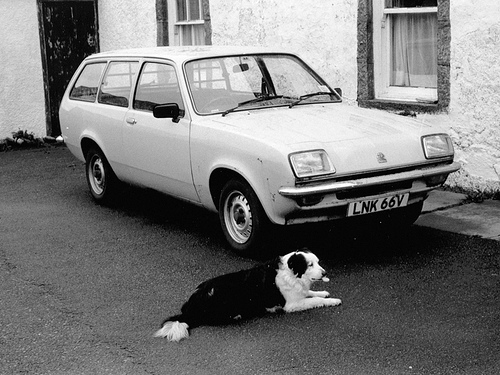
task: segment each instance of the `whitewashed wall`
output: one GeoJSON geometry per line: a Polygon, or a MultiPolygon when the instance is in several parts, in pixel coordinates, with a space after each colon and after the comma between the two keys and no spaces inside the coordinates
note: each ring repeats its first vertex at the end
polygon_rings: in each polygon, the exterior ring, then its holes
{"type": "Polygon", "coordinates": [[[102,0],[98,2],[99,24],[100,50],[104,52],[109,50],[125,48],[135,48],[156,46],[156,0],[135,0],[131,1],[115,0],[102,0]]]}
{"type": "MultiPolygon", "coordinates": [[[[36,0],[15,0],[15,7],[12,0],[0,0],[0,23],[1,27],[0,54],[0,139],[12,136],[12,132],[19,130],[26,130],[38,137],[46,136],[45,103],[37,10],[36,0]]],[[[140,0],[134,1],[112,0],[104,0],[98,2],[100,45],[102,51],[123,48],[156,46],[156,13],[155,0],[140,0]]]]}
{"type": "MultiPolygon", "coordinates": [[[[451,134],[454,140],[457,158],[463,164],[463,170],[449,179],[449,184],[485,191],[500,191],[500,3],[496,0],[452,0],[451,5],[451,100],[448,114],[418,116],[425,120],[439,125],[451,134]]],[[[282,47],[299,54],[333,86],[342,88],[346,97],[355,99],[357,95],[357,0],[238,0],[210,0],[213,45],[256,45],[282,47]]],[[[3,30],[0,46],[0,138],[10,136],[12,132],[22,129],[43,137],[46,133],[44,97],[37,14],[36,0],[16,0],[15,8],[10,0],[0,0],[0,24],[3,30]]],[[[99,22],[101,51],[121,48],[156,46],[156,19],[155,0],[99,0],[99,22]]]]}
{"type": "Polygon", "coordinates": [[[220,45],[251,45],[277,47],[282,47],[298,54],[334,87],[342,87],[345,96],[356,98],[356,81],[357,69],[356,65],[357,35],[356,19],[357,9],[357,0],[318,1],[314,0],[289,1],[277,0],[210,0],[210,7],[212,26],[212,43],[220,45]]]}
{"type": "Polygon", "coordinates": [[[38,25],[36,0],[16,0],[14,5],[12,0],[0,0],[0,22],[1,34],[0,49],[0,139],[12,136],[12,132],[22,129],[40,135],[46,135],[45,114],[45,105],[38,25]]]}
{"type": "Polygon", "coordinates": [[[449,181],[468,188],[500,191],[500,3],[496,0],[452,0],[451,5],[451,28],[452,32],[451,59],[451,92],[450,113],[445,122],[455,140],[457,158],[463,165],[463,171],[449,181]]]}
{"type": "MultiPolygon", "coordinates": [[[[451,57],[451,101],[448,114],[432,115],[418,115],[420,119],[436,124],[453,136],[456,150],[456,159],[462,163],[464,169],[447,180],[449,184],[485,192],[500,191],[500,3],[496,0],[452,0],[451,5],[451,26],[452,34],[451,57]]],[[[357,95],[357,12],[358,2],[354,0],[312,0],[292,1],[270,0],[210,0],[213,37],[213,43],[225,45],[236,44],[284,47],[303,56],[331,85],[342,87],[346,96],[355,99],[357,95]]]]}

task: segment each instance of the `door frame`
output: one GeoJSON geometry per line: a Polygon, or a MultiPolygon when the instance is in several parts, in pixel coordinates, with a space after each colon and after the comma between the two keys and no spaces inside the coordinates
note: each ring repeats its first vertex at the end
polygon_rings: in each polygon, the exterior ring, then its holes
{"type": "Polygon", "coordinates": [[[61,3],[88,2],[93,3],[94,15],[94,22],[96,42],[96,52],[100,52],[99,40],[98,13],[98,0],[36,0],[38,20],[42,67],[42,71],[44,87],[45,105],[46,131],[47,135],[60,135],[58,134],[52,134],[53,130],[51,111],[51,99],[49,87],[49,82],[48,63],[46,47],[46,31],[44,26],[43,13],[43,5],[47,3],[61,3]]]}

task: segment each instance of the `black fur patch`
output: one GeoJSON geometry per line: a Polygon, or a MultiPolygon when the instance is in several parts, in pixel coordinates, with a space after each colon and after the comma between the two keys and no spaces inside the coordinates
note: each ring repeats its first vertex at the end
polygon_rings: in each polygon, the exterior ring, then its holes
{"type": "Polygon", "coordinates": [[[285,304],[285,300],[275,283],[275,279],[281,259],[277,258],[253,268],[216,277],[200,284],[194,293],[182,307],[182,314],[167,319],[164,321],[178,321],[187,323],[190,328],[202,325],[214,325],[230,323],[240,319],[247,319],[266,314],[266,308],[283,307],[285,304]]]}
{"type": "Polygon", "coordinates": [[[308,265],[306,260],[303,254],[299,253],[295,253],[289,258],[288,263],[288,267],[293,271],[295,275],[299,278],[304,274],[308,267],[308,265]]]}

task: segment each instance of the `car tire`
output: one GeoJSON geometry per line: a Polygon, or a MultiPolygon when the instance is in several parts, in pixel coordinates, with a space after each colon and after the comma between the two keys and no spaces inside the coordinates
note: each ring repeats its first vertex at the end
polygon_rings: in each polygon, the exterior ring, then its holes
{"type": "Polygon", "coordinates": [[[90,148],[86,155],[86,177],[89,189],[92,196],[95,201],[100,204],[108,204],[112,202],[116,196],[119,181],[118,180],[102,151],[98,148],[90,148]]]}
{"type": "Polygon", "coordinates": [[[219,218],[223,233],[227,242],[232,250],[241,255],[254,257],[258,255],[264,244],[270,224],[269,220],[260,202],[252,188],[244,181],[237,179],[233,179],[226,183],[221,192],[219,202],[219,218]]]}

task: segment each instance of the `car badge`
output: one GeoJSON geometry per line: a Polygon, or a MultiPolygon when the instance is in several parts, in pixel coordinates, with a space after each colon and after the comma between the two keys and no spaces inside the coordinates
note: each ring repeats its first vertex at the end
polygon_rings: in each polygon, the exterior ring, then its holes
{"type": "Polygon", "coordinates": [[[387,160],[384,154],[380,152],[377,155],[377,161],[380,163],[387,163],[387,160]]]}

